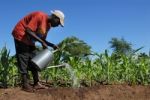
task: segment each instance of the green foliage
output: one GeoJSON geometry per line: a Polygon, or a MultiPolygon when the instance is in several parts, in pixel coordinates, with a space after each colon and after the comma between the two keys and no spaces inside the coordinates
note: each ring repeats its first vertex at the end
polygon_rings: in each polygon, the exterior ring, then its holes
{"type": "MultiPolygon", "coordinates": [[[[118,54],[118,58],[115,58],[114,55],[108,55],[108,51],[106,49],[105,52],[101,54],[96,53],[94,54],[93,55],[95,59],[91,60],[90,58],[83,59],[82,57],[67,57],[69,58],[67,62],[67,63],[71,65],[74,70],[75,74],[81,85],[83,84],[87,86],[91,86],[95,83],[102,84],[124,84],[141,84],[145,85],[150,84],[150,57],[147,57],[139,58],[137,54],[132,55],[118,54]]],[[[45,74],[50,76],[48,77],[52,77],[48,79],[57,81],[60,80],[65,80],[66,82],[71,81],[66,69],[64,68],[53,68],[55,69],[44,70],[49,72],[49,74],[47,73],[45,74]]]]}
{"type": "Polygon", "coordinates": [[[6,88],[7,87],[10,85],[15,86],[17,83],[17,76],[18,78],[17,70],[15,66],[16,60],[14,56],[12,57],[8,54],[10,54],[10,50],[9,52],[6,47],[3,47],[0,53],[0,78],[1,86],[6,88]]]}
{"type": "Polygon", "coordinates": [[[132,44],[127,42],[127,41],[124,40],[124,38],[120,39],[116,38],[112,38],[111,41],[108,42],[111,44],[111,49],[112,47],[115,53],[120,53],[127,54],[131,52],[132,52],[132,44]]]}
{"type": "Polygon", "coordinates": [[[75,56],[84,56],[91,53],[91,49],[90,51],[91,47],[84,42],[85,41],[80,40],[76,37],[69,37],[65,39],[60,43],[59,42],[59,47],[63,48],[64,51],[69,53],[70,55],[75,56]]]}
{"type": "MultiPolygon", "coordinates": [[[[62,47],[60,51],[56,52],[55,59],[52,64],[48,65],[50,66],[53,65],[57,65],[65,62],[69,64],[73,70],[75,76],[78,80],[78,83],[82,86],[92,86],[96,84],[140,84],[145,85],[150,84],[150,56],[144,53],[139,53],[141,54],[136,53],[141,49],[138,49],[131,53],[127,55],[122,53],[112,53],[110,56],[108,53],[108,49],[107,51],[106,49],[104,53],[93,53],[92,57],[76,56],[71,55],[70,52],[64,50],[63,47],[65,48],[65,44],[63,44],[62,47]]],[[[0,84],[1,84],[6,87],[9,86],[15,86],[18,82],[19,84],[19,79],[17,70],[15,66],[16,60],[13,56],[9,56],[9,51],[8,51],[5,46],[1,51],[0,56],[0,84]]],[[[40,78],[48,83],[53,83],[52,85],[57,87],[58,86],[73,86],[71,76],[67,68],[63,67],[60,67],[56,68],[51,68],[43,70],[40,74],[40,78]]]]}

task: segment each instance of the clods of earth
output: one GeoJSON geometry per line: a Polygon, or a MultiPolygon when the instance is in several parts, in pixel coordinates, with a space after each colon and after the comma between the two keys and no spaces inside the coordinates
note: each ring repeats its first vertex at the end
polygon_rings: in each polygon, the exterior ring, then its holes
{"type": "Polygon", "coordinates": [[[55,87],[50,87],[47,89],[42,89],[38,90],[33,93],[26,92],[22,90],[21,89],[20,87],[3,89],[1,87],[0,92],[0,100],[150,100],[150,86],[134,85],[133,86],[127,85],[100,85],[96,86],[89,87],[75,88],[61,87],[53,88],[55,87]]]}

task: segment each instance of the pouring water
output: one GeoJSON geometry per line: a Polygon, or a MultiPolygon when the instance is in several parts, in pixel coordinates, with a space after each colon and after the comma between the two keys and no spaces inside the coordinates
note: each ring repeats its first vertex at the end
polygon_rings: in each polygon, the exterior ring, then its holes
{"type": "Polygon", "coordinates": [[[68,71],[72,80],[72,86],[75,87],[80,87],[80,85],[78,81],[78,78],[77,78],[73,69],[68,63],[64,63],[59,65],[46,67],[48,68],[61,67],[65,67],[68,71]]]}

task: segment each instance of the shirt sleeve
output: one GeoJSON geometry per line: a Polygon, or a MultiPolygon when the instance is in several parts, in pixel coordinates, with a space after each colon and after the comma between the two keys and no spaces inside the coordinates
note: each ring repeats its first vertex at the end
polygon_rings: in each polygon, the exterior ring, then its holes
{"type": "Polygon", "coordinates": [[[44,35],[46,34],[47,21],[45,20],[47,20],[46,17],[42,16],[40,21],[39,22],[38,31],[37,29],[38,33],[40,33],[44,35]]]}
{"type": "Polygon", "coordinates": [[[47,23],[47,19],[44,15],[40,14],[36,14],[38,15],[32,17],[32,18],[28,24],[27,27],[29,28],[34,32],[42,35],[42,37],[46,35],[47,23]]]}
{"type": "Polygon", "coordinates": [[[38,28],[39,18],[38,16],[36,16],[32,17],[32,18],[29,23],[28,22],[27,28],[29,28],[34,32],[36,32],[37,28],[38,28]]]}

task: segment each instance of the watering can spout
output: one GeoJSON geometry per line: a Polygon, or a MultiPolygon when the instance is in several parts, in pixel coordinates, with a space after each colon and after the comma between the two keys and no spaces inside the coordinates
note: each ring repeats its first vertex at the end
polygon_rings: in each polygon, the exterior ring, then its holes
{"type": "Polygon", "coordinates": [[[50,52],[54,53],[53,54],[58,51],[60,50],[58,49],[55,50],[50,52]]]}

